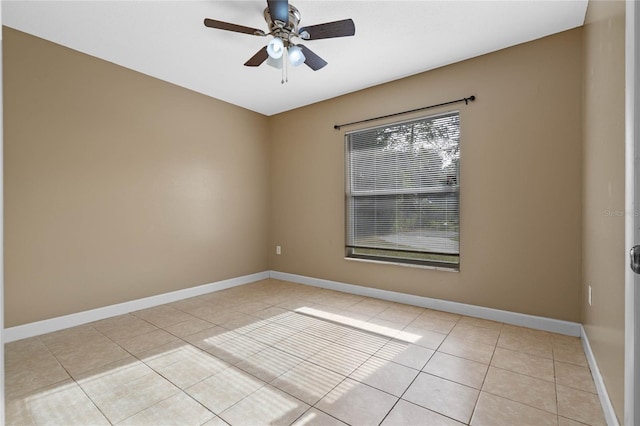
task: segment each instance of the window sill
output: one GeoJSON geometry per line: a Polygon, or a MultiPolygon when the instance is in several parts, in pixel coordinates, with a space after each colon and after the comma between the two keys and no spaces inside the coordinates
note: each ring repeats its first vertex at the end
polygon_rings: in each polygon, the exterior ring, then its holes
{"type": "Polygon", "coordinates": [[[407,263],[382,260],[365,259],[350,257],[345,257],[344,260],[351,261],[369,263],[385,265],[406,267],[422,269],[433,270],[448,272],[460,272],[460,266],[450,267],[441,266],[423,265],[407,263]]]}

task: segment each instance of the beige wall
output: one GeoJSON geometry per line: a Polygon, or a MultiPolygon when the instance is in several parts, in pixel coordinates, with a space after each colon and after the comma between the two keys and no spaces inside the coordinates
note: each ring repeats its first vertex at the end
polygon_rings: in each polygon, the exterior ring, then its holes
{"type": "Polygon", "coordinates": [[[5,250],[5,323],[7,327],[267,270],[268,186],[267,117],[256,114],[10,29],[4,28],[5,250]]]}
{"type": "Polygon", "coordinates": [[[624,384],[624,296],[626,256],[624,246],[625,175],[624,116],[624,70],[625,6],[624,1],[591,1],[589,4],[584,32],[584,107],[583,132],[584,136],[583,201],[583,322],[612,403],[619,419],[623,420],[624,384]],[[589,306],[587,298],[589,284],[592,288],[593,304],[589,306]]]}
{"type": "Polygon", "coordinates": [[[273,270],[571,321],[581,321],[581,155],[582,29],[577,29],[278,115],[271,118],[271,179],[270,266],[273,270]],[[473,95],[479,99],[468,106],[460,106],[462,131],[461,154],[461,269],[459,273],[345,260],[344,187],[344,131],[335,131],[332,125],[414,108],[473,95]],[[282,255],[276,255],[273,246],[282,245],[282,255]]]}
{"type": "Polygon", "coordinates": [[[5,28],[6,296],[7,327],[263,270],[271,269],[507,310],[575,321],[580,321],[581,122],[580,107],[582,64],[580,28],[561,34],[268,118],[258,115],[32,37],[5,28]],[[344,260],[344,133],[333,130],[333,124],[411,108],[473,94],[479,99],[470,105],[460,107],[462,120],[461,269],[459,273],[344,260]],[[283,255],[275,256],[273,246],[282,245],[283,255]]]}

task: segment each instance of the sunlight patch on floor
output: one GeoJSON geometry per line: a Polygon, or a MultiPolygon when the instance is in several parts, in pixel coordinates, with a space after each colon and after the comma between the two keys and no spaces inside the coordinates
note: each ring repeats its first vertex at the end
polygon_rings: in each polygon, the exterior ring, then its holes
{"type": "Polygon", "coordinates": [[[421,336],[411,333],[405,332],[389,327],[370,323],[334,313],[330,313],[316,309],[307,307],[303,307],[295,310],[296,312],[337,323],[362,330],[378,334],[395,339],[399,339],[411,343],[413,343],[419,340],[421,336]]]}

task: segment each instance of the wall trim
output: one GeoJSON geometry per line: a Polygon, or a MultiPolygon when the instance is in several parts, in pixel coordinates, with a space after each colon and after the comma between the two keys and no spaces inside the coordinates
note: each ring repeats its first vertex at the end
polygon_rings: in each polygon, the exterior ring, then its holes
{"type": "Polygon", "coordinates": [[[581,324],[581,339],[583,347],[592,375],[598,396],[600,400],[607,425],[612,426],[619,426],[616,414],[610,399],[602,376],[597,365],[595,357],[592,351],[586,331],[581,324]]]}
{"type": "Polygon", "coordinates": [[[270,277],[276,279],[354,294],[423,307],[447,312],[490,320],[577,337],[581,336],[582,325],[578,323],[530,315],[467,304],[425,297],[385,290],[367,287],[275,271],[270,271],[270,277]]]}
{"type": "Polygon", "coordinates": [[[184,299],[218,291],[270,278],[269,270],[257,273],[233,278],[148,297],[76,313],[3,329],[3,343],[8,343],[14,341],[76,326],[103,319],[184,299]]]}

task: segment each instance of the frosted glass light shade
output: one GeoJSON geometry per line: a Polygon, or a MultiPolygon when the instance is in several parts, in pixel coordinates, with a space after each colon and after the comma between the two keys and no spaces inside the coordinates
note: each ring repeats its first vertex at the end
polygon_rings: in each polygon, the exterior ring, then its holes
{"type": "Polygon", "coordinates": [[[294,66],[298,66],[305,62],[306,58],[302,51],[302,49],[298,46],[293,46],[288,49],[288,55],[290,63],[294,66]]]}
{"type": "Polygon", "coordinates": [[[278,58],[280,59],[275,59],[271,57],[268,57],[266,64],[270,66],[278,69],[282,69],[283,65],[283,57],[278,58]]]}
{"type": "Polygon", "coordinates": [[[279,38],[275,37],[268,43],[267,48],[267,53],[271,58],[278,59],[282,57],[284,50],[284,45],[283,41],[279,38]]]}

